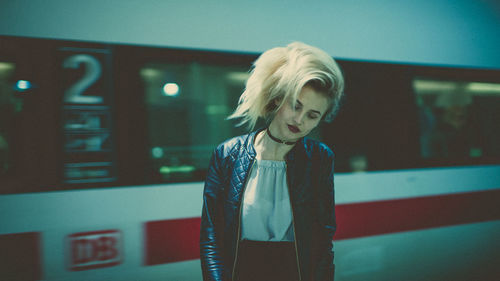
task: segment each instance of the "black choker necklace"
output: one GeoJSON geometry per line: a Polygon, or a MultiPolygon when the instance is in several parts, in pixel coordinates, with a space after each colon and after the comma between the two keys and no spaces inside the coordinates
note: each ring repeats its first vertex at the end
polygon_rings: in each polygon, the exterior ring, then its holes
{"type": "Polygon", "coordinates": [[[274,141],[282,144],[291,145],[295,144],[298,141],[293,141],[293,142],[281,140],[273,136],[270,131],[268,127],[266,130],[269,137],[274,141]]]}

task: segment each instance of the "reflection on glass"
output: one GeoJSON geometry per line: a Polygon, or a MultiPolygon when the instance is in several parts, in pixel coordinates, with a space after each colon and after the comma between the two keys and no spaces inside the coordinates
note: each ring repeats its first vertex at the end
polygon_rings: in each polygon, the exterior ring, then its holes
{"type": "Polygon", "coordinates": [[[203,180],[203,175],[212,152],[216,145],[229,137],[244,133],[243,129],[234,127],[234,122],[224,120],[235,107],[244,88],[244,84],[248,76],[248,66],[229,66],[207,65],[194,62],[186,64],[171,64],[151,63],[144,65],[140,71],[140,75],[143,82],[147,112],[150,154],[149,158],[152,164],[153,173],[157,180],[166,182],[177,181],[192,181],[203,180]]]}
{"type": "Polygon", "coordinates": [[[498,121],[499,115],[498,109],[500,104],[500,84],[454,81],[442,81],[426,79],[414,79],[413,86],[419,108],[421,151],[421,156],[425,158],[436,158],[461,160],[486,156],[494,157],[499,155],[499,144],[500,133],[498,121]]]}

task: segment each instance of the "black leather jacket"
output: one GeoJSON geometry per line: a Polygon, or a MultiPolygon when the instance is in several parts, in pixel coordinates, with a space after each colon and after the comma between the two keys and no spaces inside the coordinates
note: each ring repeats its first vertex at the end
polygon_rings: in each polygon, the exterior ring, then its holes
{"type": "MultiPolygon", "coordinates": [[[[286,155],[287,177],[291,203],[294,228],[296,252],[301,280],[334,280],[333,250],[332,239],[336,229],[334,202],[333,160],[335,154],[324,144],[306,137],[301,139],[286,155]]],[[[240,207],[248,174],[254,161],[256,154],[253,144],[256,135],[261,129],[249,134],[232,138],[222,143],[215,149],[210,162],[204,189],[200,239],[200,256],[204,280],[231,281],[237,264],[237,257],[240,233],[240,207]]]]}

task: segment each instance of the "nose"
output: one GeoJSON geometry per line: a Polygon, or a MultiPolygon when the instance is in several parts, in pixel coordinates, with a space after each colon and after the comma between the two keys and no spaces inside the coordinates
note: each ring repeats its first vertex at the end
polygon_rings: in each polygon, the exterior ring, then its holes
{"type": "Polygon", "coordinates": [[[302,124],[304,117],[305,113],[301,112],[302,113],[296,113],[295,115],[294,122],[298,125],[302,125],[302,124]]]}

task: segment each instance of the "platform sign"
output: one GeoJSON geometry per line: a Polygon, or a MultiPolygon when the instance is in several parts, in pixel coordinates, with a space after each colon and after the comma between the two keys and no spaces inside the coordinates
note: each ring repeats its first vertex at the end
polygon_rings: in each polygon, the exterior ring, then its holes
{"type": "Polygon", "coordinates": [[[66,243],[66,259],[69,270],[74,271],[86,270],[105,267],[114,266],[123,262],[123,237],[121,232],[117,230],[105,230],[107,231],[85,232],[72,234],[67,236],[66,243]]]}
{"type": "Polygon", "coordinates": [[[70,48],[60,48],[58,52],[60,68],[60,74],[62,102],[62,141],[64,163],[62,169],[64,183],[86,183],[115,181],[116,177],[116,168],[114,150],[114,135],[112,117],[112,108],[113,90],[111,76],[111,51],[106,49],[70,48]]]}

